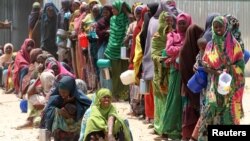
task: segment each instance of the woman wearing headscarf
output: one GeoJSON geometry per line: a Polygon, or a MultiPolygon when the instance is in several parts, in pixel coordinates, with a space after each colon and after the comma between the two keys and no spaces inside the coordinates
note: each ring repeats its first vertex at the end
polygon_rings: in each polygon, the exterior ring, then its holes
{"type": "Polygon", "coordinates": [[[106,134],[107,136],[106,140],[117,140],[132,141],[132,136],[129,129],[127,121],[126,121],[119,117],[119,116],[116,109],[112,103],[112,94],[110,90],[108,89],[103,88],[97,91],[94,104],[90,107],[90,116],[87,120],[85,132],[83,141],[87,141],[91,139],[93,135],[95,138],[97,134],[98,135],[104,139],[106,134]]]}
{"type": "Polygon", "coordinates": [[[131,50],[130,61],[134,61],[130,63],[129,69],[131,65],[132,66],[135,72],[136,80],[135,84],[139,85],[139,81],[141,74],[141,66],[143,54],[142,48],[140,40],[141,39],[140,36],[141,35],[143,31],[144,21],[144,17],[147,13],[148,15],[148,8],[150,7],[145,6],[147,7],[144,7],[141,13],[141,17],[137,25],[133,34],[133,39],[134,37],[132,44],[131,50]],[[132,51],[134,50],[134,54],[132,51]],[[134,46],[134,49],[133,48],[134,46]]]}
{"type": "Polygon", "coordinates": [[[199,94],[195,94],[191,91],[188,89],[187,84],[189,80],[193,75],[194,74],[193,67],[196,61],[196,57],[199,52],[199,48],[197,44],[197,40],[201,37],[204,31],[202,28],[197,25],[194,24],[189,27],[186,32],[186,38],[183,46],[181,50],[180,51],[180,67],[179,65],[181,75],[182,83],[181,92],[183,97],[183,101],[182,124],[182,140],[186,140],[187,141],[191,138],[192,134],[193,131],[198,120],[200,111],[200,96],[199,94]]]}
{"type": "Polygon", "coordinates": [[[244,43],[241,36],[242,35],[240,29],[239,25],[240,26],[239,20],[234,16],[229,14],[227,14],[223,16],[228,20],[228,29],[232,34],[237,41],[238,41],[241,46],[243,52],[245,51],[244,44],[244,43]]]}
{"type": "Polygon", "coordinates": [[[199,132],[199,136],[198,140],[207,140],[207,125],[240,125],[240,120],[243,116],[243,111],[242,100],[244,88],[245,84],[244,71],[245,64],[243,58],[243,52],[240,45],[228,29],[228,24],[226,18],[222,16],[218,16],[213,20],[212,33],[212,42],[208,43],[202,60],[204,65],[207,70],[214,70],[208,72],[211,76],[208,81],[207,89],[206,94],[206,104],[202,116],[201,126],[199,132]],[[232,77],[232,81],[230,85],[229,93],[226,95],[221,95],[218,91],[218,83],[220,75],[223,71],[229,73],[232,77]]]}
{"type": "Polygon", "coordinates": [[[136,74],[139,71],[142,57],[142,53],[140,52],[141,48],[138,41],[137,37],[138,37],[141,31],[144,20],[144,14],[148,11],[148,7],[144,5],[138,5],[135,9],[134,14],[136,18],[136,26],[133,32],[132,31],[132,36],[130,48],[129,65],[129,69],[131,69],[135,71],[136,79],[136,83],[131,85],[130,86],[130,101],[131,109],[130,113],[127,114],[136,116],[145,115],[144,101],[143,96],[139,94],[139,79],[136,74]],[[136,61],[136,63],[134,63],[134,58],[136,61]]]}
{"type": "Polygon", "coordinates": [[[163,127],[163,123],[165,119],[164,114],[166,109],[165,106],[167,95],[169,71],[169,68],[164,68],[161,62],[163,61],[161,54],[162,54],[162,50],[165,49],[166,41],[168,40],[166,36],[168,33],[172,32],[173,21],[173,17],[167,12],[163,11],[160,15],[158,20],[159,24],[157,32],[154,35],[152,39],[152,44],[151,55],[154,65],[154,75],[152,83],[154,96],[154,100],[155,106],[154,104],[155,109],[154,116],[154,129],[157,133],[161,135],[165,133],[166,130],[163,127]]]}
{"type": "Polygon", "coordinates": [[[84,59],[83,59],[81,47],[79,45],[79,41],[77,39],[77,35],[78,37],[81,32],[81,25],[82,19],[84,19],[88,13],[87,14],[88,5],[86,4],[81,4],[79,8],[79,9],[76,10],[73,15],[74,17],[74,21],[73,18],[71,23],[72,27],[70,29],[71,33],[74,32],[73,38],[71,38],[73,45],[72,43],[71,54],[72,63],[71,61],[72,65],[73,63],[73,68],[77,77],[78,78],[83,79],[83,73],[84,59]]]}
{"type": "Polygon", "coordinates": [[[40,29],[41,27],[41,23],[40,19],[41,17],[41,13],[40,11],[41,7],[39,2],[34,2],[32,6],[32,10],[30,14],[29,15],[28,19],[29,33],[29,38],[33,39],[36,44],[37,47],[40,47],[41,37],[41,33],[40,29]]]}
{"type": "Polygon", "coordinates": [[[68,75],[72,77],[75,77],[75,75],[70,72],[59,62],[55,60],[51,60],[48,64],[49,65],[45,68],[52,70],[53,70],[54,74],[56,77],[62,75],[68,75]]]}
{"type": "Polygon", "coordinates": [[[76,83],[74,78],[66,75],[61,78],[56,87],[50,97],[47,105],[44,112],[45,113],[44,118],[45,116],[45,128],[52,132],[52,134],[54,137],[56,141],[59,141],[63,139],[66,140],[75,139],[73,140],[78,140],[79,136],[80,126],[81,120],[85,112],[89,107],[91,103],[91,100],[86,96],[77,88],[76,83]]]}
{"type": "MultiPolygon", "coordinates": [[[[154,66],[153,61],[151,57],[151,53],[152,43],[151,39],[152,39],[154,35],[157,31],[159,24],[159,15],[164,11],[168,12],[169,10],[167,4],[167,2],[162,0],[162,1],[159,2],[159,5],[155,14],[150,18],[149,23],[150,26],[148,26],[146,39],[145,46],[146,47],[142,47],[143,49],[142,69],[142,74],[141,78],[148,82],[149,84],[149,94],[146,99],[146,100],[150,99],[149,102],[151,99],[151,104],[153,104],[153,98],[154,100],[153,93],[152,83],[154,72],[154,66]]],[[[147,117],[146,119],[146,123],[152,123],[152,121],[150,121],[150,117],[147,117]]],[[[153,116],[151,119],[152,119],[155,117],[153,116]]],[[[154,110],[152,109],[147,109],[150,110],[154,110]]]]}
{"type": "Polygon", "coordinates": [[[62,7],[60,11],[58,12],[57,19],[57,28],[60,29],[65,29],[63,30],[68,31],[69,25],[69,20],[71,12],[70,13],[71,0],[61,0],[61,7],[62,7]]]}
{"type": "Polygon", "coordinates": [[[92,61],[92,64],[94,67],[95,72],[96,76],[99,76],[99,68],[97,67],[98,51],[99,48],[98,43],[98,38],[99,38],[96,33],[96,25],[99,19],[101,18],[102,14],[102,6],[99,4],[95,4],[97,5],[94,5],[91,12],[93,17],[93,23],[91,25],[90,29],[88,33],[88,38],[90,45],[90,53],[92,61]]]}
{"type": "MultiPolygon", "coordinates": [[[[143,10],[145,6],[141,4],[141,5],[136,6],[134,10],[134,15],[136,19],[137,20],[132,23],[129,25],[134,24],[135,24],[133,28],[134,29],[129,29],[131,30],[130,32],[128,27],[127,35],[131,36],[130,42],[131,42],[129,47],[130,49],[129,62],[130,60],[129,64],[130,62],[129,67],[129,69],[133,69],[133,61],[135,49],[136,40],[136,36],[140,33],[143,22],[143,21],[139,20],[141,19],[142,11],[143,10]]],[[[148,10],[144,10],[144,14],[146,11],[148,10]]]]}
{"type": "Polygon", "coordinates": [[[5,86],[7,75],[8,66],[12,64],[13,62],[12,54],[13,52],[14,47],[13,46],[11,43],[6,43],[4,46],[4,52],[3,50],[4,54],[0,57],[0,83],[2,84],[0,84],[2,87],[6,87],[5,86]]]}
{"type": "Polygon", "coordinates": [[[142,30],[140,36],[140,43],[142,48],[142,52],[144,52],[144,50],[146,42],[147,35],[149,23],[150,18],[155,14],[158,8],[159,4],[160,3],[155,2],[153,3],[151,3],[147,4],[147,6],[149,10],[146,14],[145,12],[144,18],[142,30]]]}
{"type": "Polygon", "coordinates": [[[37,62],[36,64],[37,58],[37,56],[43,53],[42,50],[43,49],[37,48],[35,49],[33,49],[30,53],[30,60],[31,60],[28,68],[28,72],[24,77],[22,80],[22,87],[21,94],[22,96],[26,94],[28,88],[31,80],[34,79],[36,79],[38,77],[37,62]]]}
{"type": "Polygon", "coordinates": [[[57,21],[57,15],[58,11],[54,4],[52,3],[46,3],[44,7],[41,19],[41,48],[46,51],[47,51],[53,55],[53,56],[57,58],[57,53],[56,55],[57,50],[56,41],[57,21]]]}
{"type": "Polygon", "coordinates": [[[13,79],[16,92],[18,93],[21,87],[23,77],[28,73],[28,67],[31,61],[30,57],[30,53],[33,48],[35,48],[35,44],[33,40],[31,39],[25,39],[25,40],[21,47],[21,48],[20,52],[19,50],[15,58],[14,66],[13,79]]]}
{"type": "MultiPolygon", "coordinates": [[[[109,37],[110,22],[110,18],[111,18],[113,14],[112,11],[112,6],[110,5],[105,5],[103,8],[102,16],[104,16],[99,20],[98,21],[96,25],[96,31],[98,38],[98,45],[99,47],[97,57],[99,59],[104,59],[104,52],[107,46],[109,37]]],[[[100,86],[103,88],[107,88],[111,90],[112,90],[112,80],[105,80],[103,75],[101,72],[99,76],[100,82],[100,86]]]]}
{"type": "Polygon", "coordinates": [[[208,41],[206,42],[210,42],[212,39],[212,24],[213,20],[215,17],[221,15],[218,13],[212,13],[210,14],[209,14],[206,20],[205,27],[205,31],[203,37],[208,41]]]}
{"type": "Polygon", "coordinates": [[[114,99],[118,100],[119,98],[124,99],[128,99],[128,86],[124,86],[119,78],[120,74],[125,71],[128,67],[128,61],[126,60],[121,60],[120,57],[120,50],[123,45],[123,41],[126,34],[126,31],[129,23],[129,19],[124,9],[130,9],[130,8],[127,3],[121,0],[118,0],[112,3],[113,8],[112,10],[114,15],[111,17],[110,26],[110,35],[108,44],[104,54],[107,58],[111,60],[111,65],[112,77],[116,79],[112,79],[112,92],[114,95],[114,99]]]}
{"type": "MultiPolygon", "coordinates": [[[[46,103],[47,93],[45,93],[46,86],[54,82],[55,79],[53,79],[49,78],[52,76],[41,77],[34,73],[39,73],[43,70],[39,70],[39,67],[37,66],[41,61],[42,63],[41,58],[38,57],[41,55],[36,55],[43,52],[40,48],[36,48],[31,51],[30,55],[32,59],[29,69],[29,73],[25,76],[23,80],[25,80],[23,83],[24,87],[26,86],[25,92],[24,90],[23,93],[28,102],[28,118],[27,118],[25,123],[24,124],[17,127],[15,128],[18,130],[29,127],[37,127],[40,125],[41,119],[41,114],[44,107],[46,103]],[[42,79],[46,79],[42,81],[42,79]]],[[[56,77],[52,74],[54,78],[56,77]]]]}
{"type": "Polygon", "coordinates": [[[182,13],[177,16],[177,28],[176,30],[169,33],[168,32],[167,39],[166,48],[167,58],[165,62],[170,68],[170,71],[168,83],[168,91],[165,109],[166,107],[165,118],[163,125],[166,130],[165,135],[166,133],[168,137],[172,139],[179,139],[181,138],[182,116],[182,107],[181,86],[181,76],[179,68],[179,55],[180,51],[183,47],[186,36],[186,31],[188,27],[192,24],[192,20],[190,15],[186,13],[182,13]]]}
{"type": "MultiPolygon", "coordinates": [[[[145,46],[146,38],[147,34],[147,30],[150,18],[156,13],[158,7],[158,3],[152,3],[147,5],[147,8],[149,8],[150,12],[147,11],[147,9],[143,9],[141,17],[141,19],[138,24],[142,24],[142,28],[140,32],[136,37],[135,42],[135,51],[133,61],[133,65],[135,72],[136,80],[136,84],[139,85],[139,83],[142,73],[142,65],[143,53],[145,46]],[[143,39],[143,43],[142,41],[143,39]]],[[[152,93],[148,95],[144,95],[145,110],[145,114],[146,122],[144,123],[149,123],[154,117],[154,104],[153,97],[152,93]]]]}
{"type": "Polygon", "coordinates": [[[124,41],[124,45],[128,48],[130,49],[132,45],[133,35],[134,31],[138,21],[139,21],[141,15],[140,14],[143,7],[142,5],[144,4],[140,2],[136,2],[132,5],[131,12],[133,15],[133,22],[130,23],[128,27],[124,41]]]}

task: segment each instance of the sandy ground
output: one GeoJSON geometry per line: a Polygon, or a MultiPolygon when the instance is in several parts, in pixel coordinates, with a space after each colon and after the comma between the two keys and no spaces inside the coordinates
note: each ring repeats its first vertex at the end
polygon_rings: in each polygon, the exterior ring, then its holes
{"type": "MultiPolygon", "coordinates": [[[[37,129],[30,129],[16,130],[13,128],[24,123],[24,122],[27,117],[27,115],[23,113],[21,113],[19,106],[19,101],[20,101],[16,96],[12,94],[8,95],[4,94],[2,90],[0,90],[0,124],[0,141],[34,141],[38,140],[38,136],[39,130],[37,129]]],[[[152,141],[156,140],[157,136],[155,135],[150,134],[150,133],[152,129],[148,129],[148,125],[144,125],[141,121],[136,118],[125,115],[129,112],[129,104],[127,103],[121,102],[123,103],[115,103],[121,115],[129,120],[130,126],[134,139],[134,141],[152,141]]],[[[245,116],[242,120],[242,124],[250,124],[250,103],[249,105],[250,97],[250,78],[247,78],[244,97],[243,100],[243,104],[245,112],[245,116]]]]}

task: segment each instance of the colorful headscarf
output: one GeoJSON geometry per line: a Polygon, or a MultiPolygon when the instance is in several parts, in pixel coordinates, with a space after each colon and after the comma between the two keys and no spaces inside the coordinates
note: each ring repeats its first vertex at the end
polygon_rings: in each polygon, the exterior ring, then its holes
{"type": "Polygon", "coordinates": [[[243,51],[244,51],[244,43],[241,37],[241,32],[239,28],[240,24],[239,25],[239,21],[235,16],[228,14],[227,14],[223,17],[227,17],[226,18],[228,22],[228,31],[230,31],[233,35],[235,39],[239,42],[243,51]]]}
{"type": "Polygon", "coordinates": [[[135,13],[136,9],[136,7],[141,6],[139,5],[143,5],[143,3],[141,2],[136,2],[132,5],[131,12],[131,13],[135,13]]]}

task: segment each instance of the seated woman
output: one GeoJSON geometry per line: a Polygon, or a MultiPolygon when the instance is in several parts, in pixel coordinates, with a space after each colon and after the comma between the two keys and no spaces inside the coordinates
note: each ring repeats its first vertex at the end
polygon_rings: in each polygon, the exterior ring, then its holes
{"type": "Polygon", "coordinates": [[[35,49],[33,49],[30,53],[30,63],[28,68],[28,72],[21,81],[22,81],[21,97],[23,97],[23,95],[25,95],[30,84],[30,82],[32,79],[36,79],[38,76],[38,70],[36,69],[38,64],[36,62],[38,54],[39,55],[43,53],[42,50],[43,49],[37,48],[35,49]]]}
{"type": "Polygon", "coordinates": [[[101,137],[104,139],[111,141],[117,140],[132,141],[132,136],[129,129],[128,124],[128,123],[119,117],[116,108],[112,105],[111,100],[112,102],[112,94],[110,90],[105,88],[101,88],[96,94],[95,101],[91,107],[90,110],[90,115],[86,123],[86,128],[84,132],[84,137],[83,141],[89,141],[94,139],[94,141],[97,137],[101,137]]]}
{"type": "Polygon", "coordinates": [[[46,69],[50,69],[54,71],[55,76],[58,76],[64,74],[74,77],[76,76],[73,74],[64,67],[61,63],[54,59],[50,58],[48,58],[45,62],[46,69]]]}
{"type": "MultiPolygon", "coordinates": [[[[55,80],[55,76],[51,73],[47,71],[43,72],[42,73],[43,69],[40,66],[40,62],[41,63],[43,63],[45,61],[41,54],[36,57],[33,56],[33,54],[38,52],[38,50],[42,50],[37,48],[31,51],[31,56],[32,56],[37,59],[36,60],[36,61],[32,63],[37,64],[39,65],[39,66],[34,69],[33,68],[33,72],[41,73],[41,75],[39,77],[37,74],[36,79],[32,73],[30,73],[31,77],[27,75],[25,76],[23,80],[26,78],[29,83],[27,83],[28,87],[26,91],[27,91],[27,95],[26,97],[28,101],[28,117],[26,121],[23,125],[17,127],[16,129],[19,130],[28,127],[33,127],[31,126],[38,127],[40,124],[41,118],[40,116],[43,109],[46,103],[46,100],[47,94],[49,90],[47,89],[51,89],[52,85],[53,85],[55,80]]],[[[22,84],[26,84],[26,81],[25,83],[22,84]]]]}
{"type": "Polygon", "coordinates": [[[68,141],[73,140],[77,140],[79,136],[81,119],[82,119],[84,112],[85,114],[86,109],[88,109],[91,103],[91,100],[86,96],[77,88],[75,80],[73,77],[65,75],[60,80],[56,86],[55,90],[53,92],[50,97],[47,105],[44,111],[44,120],[45,125],[41,125],[43,126],[51,132],[54,137],[55,141],[61,140],[63,137],[63,139],[68,141]]]}
{"type": "Polygon", "coordinates": [[[16,93],[17,93],[21,90],[20,86],[21,88],[22,81],[19,80],[22,80],[24,76],[28,73],[28,67],[30,63],[30,55],[29,55],[31,51],[35,46],[35,44],[33,40],[31,39],[25,39],[25,40],[22,46],[20,52],[19,50],[16,56],[14,64],[14,68],[13,79],[16,93]]]}
{"type": "Polygon", "coordinates": [[[4,45],[4,49],[3,53],[4,53],[0,58],[0,86],[3,87],[5,86],[6,78],[8,67],[9,65],[13,63],[12,55],[13,51],[13,47],[14,48],[12,44],[11,43],[7,43],[4,45]]]}

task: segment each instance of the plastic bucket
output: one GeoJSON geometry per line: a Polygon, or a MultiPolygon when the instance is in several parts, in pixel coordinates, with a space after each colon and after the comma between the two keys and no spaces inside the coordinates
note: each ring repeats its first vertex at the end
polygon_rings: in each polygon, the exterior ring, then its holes
{"type": "Polygon", "coordinates": [[[27,100],[23,99],[20,101],[20,108],[22,113],[27,113],[28,105],[28,104],[27,100]]]}
{"type": "Polygon", "coordinates": [[[120,54],[121,59],[127,59],[127,48],[125,47],[121,47],[120,54]]]}
{"type": "Polygon", "coordinates": [[[79,35],[78,34],[79,46],[82,48],[88,48],[89,44],[89,42],[86,34],[82,33],[79,35]]]}
{"type": "Polygon", "coordinates": [[[124,72],[120,75],[120,78],[123,84],[126,85],[133,84],[135,81],[135,74],[134,70],[128,70],[124,72]]]}
{"type": "Polygon", "coordinates": [[[250,56],[250,52],[248,50],[244,50],[244,60],[246,65],[249,60],[250,56]]]}
{"type": "Polygon", "coordinates": [[[111,63],[109,59],[98,59],[97,64],[98,67],[101,68],[107,68],[111,67],[111,63]]]}
{"type": "Polygon", "coordinates": [[[150,89],[149,85],[149,81],[143,80],[145,79],[140,79],[140,94],[144,94],[145,95],[149,94],[149,87],[150,89]]]}
{"type": "Polygon", "coordinates": [[[207,85],[207,74],[202,67],[199,67],[196,73],[192,76],[188,82],[188,84],[187,85],[190,90],[194,93],[200,93],[202,89],[206,87],[207,85]]]}
{"type": "Polygon", "coordinates": [[[228,94],[230,91],[230,87],[232,79],[232,76],[229,74],[225,72],[224,71],[221,75],[220,73],[219,79],[218,86],[217,90],[219,94],[224,95],[228,94]]]}

